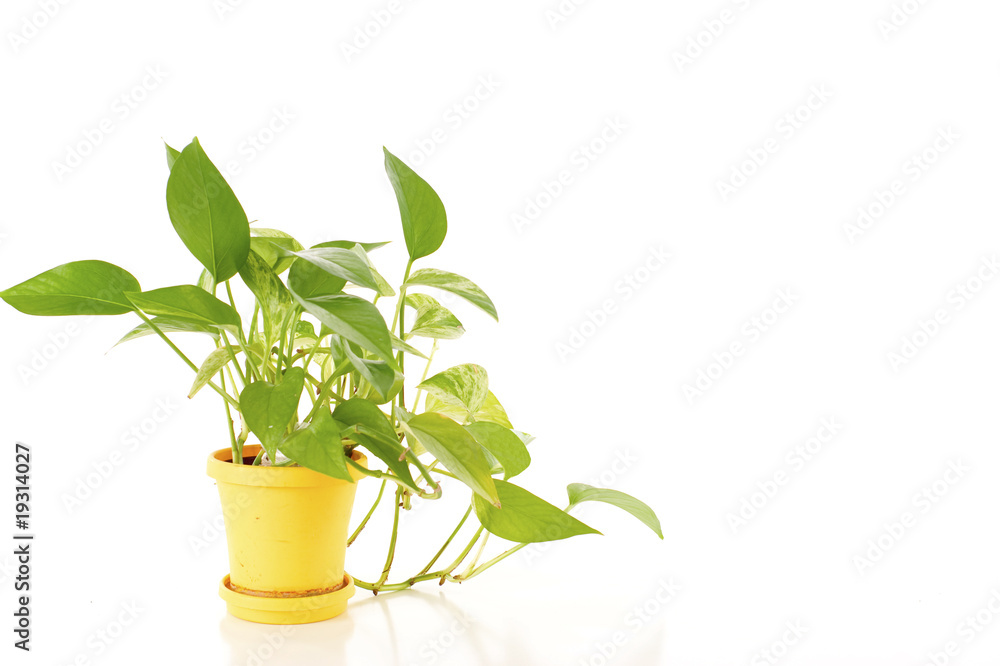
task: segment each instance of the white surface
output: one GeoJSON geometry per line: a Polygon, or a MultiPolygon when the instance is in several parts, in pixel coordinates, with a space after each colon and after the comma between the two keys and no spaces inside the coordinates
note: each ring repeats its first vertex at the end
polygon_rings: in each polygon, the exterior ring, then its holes
{"type": "MultiPolygon", "coordinates": [[[[190,541],[218,516],[216,490],[203,471],[207,452],[226,445],[221,404],[207,392],[188,402],[189,371],[153,338],[105,352],[133,323],[119,317],[84,322],[37,375],[24,382],[18,370],[75,322],[0,312],[3,451],[23,439],[34,449],[34,647],[28,656],[5,644],[3,663],[68,664],[81,655],[95,664],[252,664],[284,637],[268,664],[602,664],[601,645],[623,632],[610,664],[751,665],[796,622],[808,630],[777,664],[921,664],[955,640],[962,665],[994,663],[1000,649],[1000,619],[987,609],[982,632],[963,626],[999,589],[997,386],[1000,288],[990,281],[960,309],[948,292],[974,277],[982,259],[1000,251],[997,203],[997,4],[983,0],[926,3],[886,40],[878,29],[893,2],[587,2],[553,30],[544,13],[558,3],[403,2],[387,27],[350,63],[339,46],[389,3],[243,3],[220,19],[211,1],[67,3],[15,54],[8,36],[40,9],[30,0],[4,4],[0,75],[5,98],[0,183],[0,284],[7,286],[70,259],[102,258],[129,268],[147,289],[196,278],[199,269],[170,228],[163,200],[167,174],[160,137],[179,147],[197,133],[215,162],[241,168],[230,180],[251,217],[313,243],[338,237],[398,241],[377,256],[379,268],[398,281],[402,245],[396,205],[382,169],[382,144],[413,164],[443,196],[451,223],[445,247],[425,264],[466,274],[488,290],[500,309],[501,324],[456,304],[470,333],[440,356],[442,365],[479,361],[518,427],[538,436],[525,485],[558,503],[568,482],[601,479],[648,500],[661,514],[666,541],[601,506],[581,513],[608,536],[572,539],[531,560],[517,556],[471,584],[370,598],[359,593],[346,617],[285,635],[226,617],[215,588],[227,565],[222,538],[196,553],[190,541]],[[898,178],[906,193],[852,245],[843,227],[898,178]],[[895,372],[887,356],[940,308],[949,320],[913,360],[895,372]],[[68,513],[61,499],[117,448],[125,459],[80,508],[68,513]],[[778,471],[791,477],[736,535],[725,517],[778,471]],[[679,72],[673,55],[725,8],[733,20],[693,64],[679,72]],[[114,130],[61,182],[51,166],[106,117],[114,130]],[[725,203],[715,188],[748,153],[766,146],[778,151],[725,203]],[[681,390],[736,341],[745,351],[694,405],[681,390]],[[881,560],[860,573],[853,559],[908,511],[915,522],[881,560]],[[566,169],[572,182],[521,234],[511,219],[566,169]],[[916,181],[903,165],[949,126],[960,138],[916,181]],[[785,457],[831,417],[844,426],[801,470],[785,457]],[[90,637],[134,600],[142,609],[135,622],[99,656],[90,637]],[[779,289],[792,290],[795,305],[755,341],[741,330],[773,302],[779,289]],[[562,359],[556,349],[609,298],[615,310],[577,352],[562,359]],[[913,497],[945,474],[951,460],[971,469],[925,512],[913,497]],[[621,134],[584,172],[576,150],[618,118],[621,134]],[[819,87],[833,93],[791,137],[780,123],[819,87]],[[617,285],[662,246],[673,257],[637,290],[617,285]],[[121,438],[153,416],[159,399],[176,407],[133,451],[121,438]],[[166,73],[125,118],[117,98],[144,82],[146,67],[166,73]],[[476,92],[481,76],[499,83],[457,127],[451,107],[476,92]],[[243,143],[273,122],[276,112],[294,116],[259,153],[243,143]],[[662,579],[681,587],[667,604],[654,601],[662,579]],[[430,157],[413,159],[418,142],[443,137],[430,157]],[[657,612],[637,624],[633,609],[648,602],[657,612]],[[455,619],[466,615],[471,627],[451,639],[455,619]]],[[[399,574],[420,566],[459,510],[446,503],[440,519],[408,517],[399,574]]],[[[380,522],[349,554],[349,570],[368,578],[381,567],[386,525],[380,522]]],[[[12,452],[1,457],[3,510],[12,512],[12,452]]],[[[4,574],[3,614],[13,609],[11,580],[4,574]]]]}

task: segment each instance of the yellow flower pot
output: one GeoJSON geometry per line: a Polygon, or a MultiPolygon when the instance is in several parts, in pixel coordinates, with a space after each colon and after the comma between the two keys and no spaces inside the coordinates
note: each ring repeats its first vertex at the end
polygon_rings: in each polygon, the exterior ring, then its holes
{"type": "MultiPolygon", "coordinates": [[[[342,613],[354,591],[353,581],[344,571],[346,544],[356,485],[301,467],[266,467],[232,464],[232,450],[222,448],[208,458],[208,475],[217,481],[222,504],[229,552],[230,572],[220,583],[220,596],[226,601],[229,613],[242,619],[269,624],[300,624],[325,620],[342,613]]],[[[243,455],[252,460],[260,450],[259,445],[244,446],[243,455]]],[[[367,459],[359,451],[354,451],[353,460],[366,467],[367,459]]],[[[352,477],[357,481],[362,475],[352,468],[352,477]]]]}

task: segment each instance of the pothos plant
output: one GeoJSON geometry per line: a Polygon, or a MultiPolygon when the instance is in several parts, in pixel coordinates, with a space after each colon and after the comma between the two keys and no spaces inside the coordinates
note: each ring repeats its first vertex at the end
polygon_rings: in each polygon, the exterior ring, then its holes
{"type": "Polygon", "coordinates": [[[440,341],[458,338],[466,331],[455,315],[426,292],[436,290],[456,295],[497,319],[493,301],[471,280],[433,267],[413,268],[441,246],[447,231],[446,211],[436,192],[406,164],[385,150],[385,168],[398,202],[408,259],[397,290],[375,268],[369,255],[385,244],[333,240],[307,249],[286,232],[252,225],[237,197],[195,138],[182,152],[166,147],[170,171],[165,195],[169,217],[181,241],[205,268],[196,283],[144,290],[129,271],[97,259],[63,264],[0,293],[12,307],[31,315],[135,315],[142,321],[118,343],[156,334],[196,373],[188,397],[207,387],[223,398],[234,465],[299,465],[350,482],[352,470],[382,482],[376,498],[347,543],[351,544],[366,526],[387,493],[392,496],[393,519],[387,558],[380,577],[370,583],[355,578],[355,585],[375,592],[404,589],[422,581],[459,582],[473,578],[527,544],[598,532],[568,513],[584,501],[612,504],[636,517],[663,539],[658,519],[649,506],[622,492],[575,483],[568,486],[568,507],[562,510],[510,481],[529,466],[529,436],[514,429],[497,397],[490,391],[486,369],[466,363],[431,374],[430,367],[440,341]],[[389,583],[401,513],[415,496],[430,500],[441,497],[443,478],[463,484],[473,491],[469,507],[445,542],[419,572],[399,582],[389,583]],[[212,339],[215,348],[195,364],[167,334],[196,333],[212,339]],[[473,514],[480,525],[448,566],[436,566],[473,514]],[[247,320],[237,311],[232,282],[241,283],[254,297],[253,312],[247,320]],[[490,534],[516,543],[494,558],[480,562],[490,534]],[[384,464],[384,469],[369,469],[352,459],[353,448],[360,447],[384,464]],[[422,371],[411,399],[405,387],[405,366],[415,364],[422,371]],[[252,435],[262,444],[259,456],[245,462],[242,449],[252,435]]]}

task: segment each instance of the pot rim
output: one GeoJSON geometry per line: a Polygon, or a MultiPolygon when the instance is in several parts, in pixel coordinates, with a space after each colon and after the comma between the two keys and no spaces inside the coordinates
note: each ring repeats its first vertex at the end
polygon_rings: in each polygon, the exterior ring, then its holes
{"type": "MultiPolygon", "coordinates": [[[[350,483],[344,480],[337,479],[304,467],[267,467],[232,464],[232,448],[215,450],[209,455],[207,463],[207,474],[218,482],[244,486],[289,488],[294,487],[322,487],[350,483]]],[[[352,460],[367,469],[367,457],[356,448],[352,453],[352,460]]],[[[256,456],[262,447],[256,444],[243,446],[244,457],[256,456]]],[[[365,475],[353,468],[349,468],[350,473],[355,482],[365,475]]]]}

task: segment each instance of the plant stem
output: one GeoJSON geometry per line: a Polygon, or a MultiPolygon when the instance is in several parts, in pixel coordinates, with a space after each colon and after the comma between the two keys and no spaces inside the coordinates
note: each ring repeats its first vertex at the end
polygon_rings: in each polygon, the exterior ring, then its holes
{"type": "MultiPolygon", "coordinates": [[[[423,383],[427,378],[435,354],[438,348],[438,339],[434,339],[424,370],[419,383],[423,383]]],[[[417,409],[418,407],[422,392],[422,389],[418,388],[413,404],[414,409],[417,409]]]]}
{"type": "Polygon", "coordinates": [[[456,560],[445,571],[450,574],[459,566],[475,545],[484,530],[484,527],[480,526],[469,543],[456,560]]]}
{"type": "MultiPolygon", "coordinates": [[[[133,311],[185,362],[191,369],[197,373],[199,369],[163,332],[160,328],[153,323],[148,317],[137,308],[134,308],[133,311]]],[[[238,410],[240,406],[238,401],[212,381],[208,381],[208,385],[223,397],[227,402],[238,410]]]]}
{"type": "Polygon", "coordinates": [[[380,503],[382,497],[387,484],[387,480],[383,480],[376,498],[373,504],[364,518],[350,537],[347,542],[348,548],[356,540],[372,516],[374,512],[380,503]]]}
{"type": "Polygon", "coordinates": [[[394,505],[394,516],[389,548],[385,566],[382,573],[375,586],[375,592],[384,584],[388,577],[393,561],[398,531],[400,505],[403,489],[399,487],[396,491],[394,505]]]}
{"type": "Polygon", "coordinates": [[[232,359],[237,375],[240,379],[244,388],[248,384],[246,376],[243,372],[231,344],[230,344],[227,333],[225,331],[221,331],[221,338],[229,352],[230,358],[232,359]]]}
{"type": "Polygon", "coordinates": [[[376,585],[372,583],[366,582],[354,577],[355,586],[375,592],[376,594],[380,591],[398,591],[408,589],[416,583],[436,579],[443,579],[452,582],[461,582],[461,579],[456,578],[445,572],[440,571],[412,577],[401,583],[376,585]]]}
{"type": "MultiPolygon", "coordinates": [[[[399,330],[399,339],[405,341],[405,312],[406,283],[409,278],[413,263],[413,259],[409,259],[404,273],[403,280],[400,290],[392,326],[389,330],[394,330],[398,320],[399,330]]],[[[396,403],[401,409],[405,409],[405,381],[396,398],[396,403]]],[[[397,363],[400,373],[405,375],[404,368],[404,352],[400,351],[397,357],[397,363]]]]}
{"type": "Polygon", "coordinates": [[[469,574],[462,578],[467,580],[481,573],[490,567],[530,544],[526,543],[522,543],[511,548],[487,562],[481,565],[469,574]]]}
{"type": "MultiPolygon", "coordinates": [[[[233,456],[233,464],[242,465],[242,461],[241,448],[238,444],[234,429],[234,423],[232,419],[229,403],[224,401],[227,421],[227,429],[229,433],[231,441],[231,445],[233,456]]],[[[225,375],[222,375],[221,379],[223,390],[225,387],[225,375]]]]}
{"type": "Polygon", "coordinates": [[[481,541],[477,552],[472,561],[468,566],[464,573],[460,577],[464,579],[470,575],[481,557],[490,536],[490,532],[487,532],[481,541]]]}
{"type": "Polygon", "coordinates": [[[472,506],[471,505],[444,544],[425,567],[419,572],[418,576],[422,575],[428,572],[444,552],[458,533],[471,514],[472,510],[472,506]]]}

